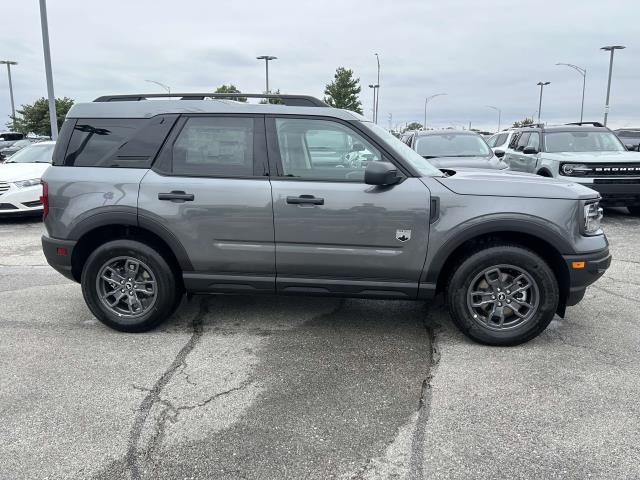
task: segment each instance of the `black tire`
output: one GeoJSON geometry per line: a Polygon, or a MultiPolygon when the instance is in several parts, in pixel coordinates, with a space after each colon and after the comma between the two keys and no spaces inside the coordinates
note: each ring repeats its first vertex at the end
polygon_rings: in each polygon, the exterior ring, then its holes
{"type": "Polygon", "coordinates": [[[541,333],[553,319],[559,302],[559,288],[555,275],[547,263],[533,251],[517,245],[509,244],[493,244],[471,253],[458,264],[451,276],[447,286],[447,296],[449,311],[455,325],[468,337],[483,344],[498,346],[514,346],[529,341],[541,333]],[[499,326],[499,318],[494,316],[498,300],[492,300],[493,288],[500,288],[498,283],[490,285],[483,274],[488,271],[499,272],[492,280],[506,276],[509,271],[514,272],[509,281],[502,284],[502,296],[509,300],[509,306],[502,299],[500,311],[507,312],[507,318],[512,319],[512,326],[506,328],[507,323],[503,315],[503,324],[499,326]],[[530,289],[520,293],[515,293],[505,288],[519,270],[526,273],[532,281],[530,289]],[[534,303],[536,308],[521,307],[526,314],[524,319],[515,316],[513,305],[528,301],[534,303]],[[491,311],[484,318],[475,306],[474,299],[489,304],[480,308],[491,311]],[[470,292],[479,290],[483,281],[490,293],[472,296],[470,292]],[[530,300],[522,299],[525,295],[530,295],[530,300]],[[489,270],[497,267],[503,270],[489,270]],[[504,295],[508,290],[511,295],[504,295]],[[472,290],[472,283],[476,284],[472,290]]]}
{"type": "MultiPolygon", "coordinates": [[[[83,295],[87,305],[96,318],[106,325],[116,330],[133,333],[147,331],[156,327],[171,315],[179,304],[182,296],[181,285],[177,284],[175,275],[171,268],[158,251],[143,243],[131,240],[114,240],[101,245],[89,256],[82,270],[81,281],[83,295]],[[117,262],[123,258],[129,258],[141,262],[139,267],[149,271],[145,278],[152,278],[155,286],[155,296],[153,300],[147,300],[149,304],[145,308],[140,304],[139,313],[133,312],[129,318],[124,314],[118,314],[115,309],[109,308],[101,298],[99,279],[100,273],[110,261],[117,262]]],[[[122,301],[126,306],[126,297],[122,301]]],[[[140,285],[146,282],[141,281],[140,285]]]]}
{"type": "Polygon", "coordinates": [[[640,206],[629,206],[627,208],[630,214],[636,216],[640,216],[640,206]]]}

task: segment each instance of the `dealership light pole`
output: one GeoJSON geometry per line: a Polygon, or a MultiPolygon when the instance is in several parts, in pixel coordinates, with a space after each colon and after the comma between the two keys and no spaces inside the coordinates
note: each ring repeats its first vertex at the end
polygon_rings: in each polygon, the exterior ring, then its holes
{"type": "Polygon", "coordinates": [[[256,57],[256,59],[261,60],[265,60],[266,83],[266,92],[264,92],[268,94],[270,93],[269,84],[269,61],[277,59],[277,57],[275,56],[264,55],[256,57]]]}
{"type": "Polygon", "coordinates": [[[583,77],[582,96],[581,106],[580,121],[581,122],[583,121],[584,101],[585,96],[586,78],[586,69],[572,64],[564,63],[556,63],[556,65],[561,65],[569,67],[577,71],[583,77]]]}
{"type": "Polygon", "coordinates": [[[427,106],[429,101],[436,97],[441,96],[448,95],[445,93],[439,93],[427,97],[425,98],[424,109],[424,122],[423,129],[427,130],[426,129],[427,113],[427,106]]]}
{"type": "Polygon", "coordinates": [[[379,99],[380,77],[380,65],[379,54],[375,53],[376,58],[377,62],[377,84],[376,82],[377,87],[374,91],[375,95],[374,104],[374,109],[375,113],[374,118],[374,123],[378,124],[378,115],[379,99]]]}
{"type": "Polygon", "coordinates": [[[548,85],[552,82],[539,82],[536,84],[540,86],[539,106],[538,111],[538,123],[540,123],[541,119],[541,112],[542,100],[543,90],[544,86],[548,85]]]}
{"type": "Polygon", "coordinates": [[[609,110],[610,90],[611,86],[612,70],[613,65],[614,51],[618,49],[622,49],[626,48],[625,46],[616,45],[610,46],[601,47],[601,50],[610,51],[610,59],[609,66],[608,81],[606,98],[606,102],[604,116],[604,124],[606,127],[608,116],[609,110]]]}
{"type": "Polygon", "coordinates": [[[11,65],[17,65],[17,62],[8,60],[0,61],[0,64],[7,64],[8,77],[10,97],[12,116],[12,125],[15,130],[15,108],[13,90],[12,86],[11,69],[11,65]]]}
{"type": "Polygon", "coordinates": [[[170,94],[171,92],[171,91],[170,87],[160,82],[152,80],[144,80],[147,82],[155,84],[159,86],[165,90],[166,92],[170,94]]]}
{"type": "Polygon", "coordinates": [[[498,113],[498,127],[497,132],[501,131],[500,130],[501,124],[501,109],[500,109],[497,107],[489,105],[486,105],[486,107],[490,108],[497,111],[498,113]]]}
{"type": "Polygon", "coordinates": [[[41,25],[46,78],[48,95],[49,113],[51,133],[52,140],[57,140],[58,134],[57,117],[52,75],[51,61],[49,39],[46,5],[46,0],[39,0],[40,9],[41,25]]]}
{"type": "Polygon", "coordinates": [[[373,107],[372,120],[375,124],[377,122],[376,105],[377,95],[377,91],[379,87],[379,84],[370,84],[369,87],[373,89],[373,107]]]}

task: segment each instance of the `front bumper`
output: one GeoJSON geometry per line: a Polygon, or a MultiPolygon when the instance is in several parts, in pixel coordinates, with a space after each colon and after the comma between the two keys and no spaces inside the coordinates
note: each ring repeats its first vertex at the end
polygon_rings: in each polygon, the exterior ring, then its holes
{"type": "Polygon", "coordinates": [[[602,198],[601,205],[607,207],[640,206],[640,178],[606,179],[594,179],[589,183],[584,183],[574,178],[573,181],[587,187],[599,192],[602,198]]]}
{"type": "Polygon", "coordinates": [[[612,257],[607,247],[605,249],[587,254],[577,255],[567,255],[563,256],[569,271],[569,290],[566,305],[569,306],[576,305],[583,297],[587,287],[599,279],[610,266],[612,257]]]}
{"type": "Polygon", "coordinates": [[[43,208],[40,202],[40,197],[42,189],[39,185],[25,188],[19,188],[12,184],[9,184],[9,189],[0,193],[0,216],[29,215],[37,215],[42,214],[43,208]]]}
{"type": "Polygon", "coordinates": [[[49,237],[47,235],[43,235],[41,239],[42,241],[43,252],[48,263],[56,270],[64,276],[72,280],[77,281],[74,277],[72,271],[72,258],[73,250],[77,242],[76,241],[62,240],[49,237]]]}

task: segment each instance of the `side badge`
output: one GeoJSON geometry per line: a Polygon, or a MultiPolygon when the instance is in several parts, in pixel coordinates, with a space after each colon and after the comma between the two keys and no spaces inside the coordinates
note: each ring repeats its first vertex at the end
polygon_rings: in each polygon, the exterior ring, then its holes
{"type": "Polygon", "coordinates": [[[396,229],[396,239],[401,242],[405,242],[410,240],[411,238],[411,230],[402,229],[398,229],[397,231],[396,229]]]}

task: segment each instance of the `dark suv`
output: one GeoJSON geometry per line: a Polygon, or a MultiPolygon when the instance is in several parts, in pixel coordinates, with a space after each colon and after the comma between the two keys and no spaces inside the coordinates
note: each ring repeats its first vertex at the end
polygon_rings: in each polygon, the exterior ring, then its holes
{"type": "Polygon", "coordinates": [[[227,100],[232,95],[174,94],[178,99],[165,95],[110,96],[72,106],[61,130],[51,166],[43,176],[43,200],[46,232],[41,242],[48,262],[64,275],[81,283],[86,303],[97,318],[115,329],[132,332],[152,329],[173,312],[184,293],[208,293],[317,295],[420,300],[444,291],[454,323],[469,337],[488,344],[513,345],[529,340],[545,329],[555,314],[580,301],[587,286],[600,277],[610,263],[607,239],[600,228],[599,194],[577,184],[528,175],[474,171],[439,170],[384,129],[351,112],[333,108],[312,97],[273,95],[281,104],[252,104],[227,100]]]}
{"type": "Polygon", "coordinates": [[[640,154],[628,150],[613,132],[598,122],[583,122],[556,126],[547,126],[539,124],[516,129],[516,135],[512,136],[505,159],[511,170],[533,173],[540,175],[573,181],[597,191],[602,195],[602,206],[624,206],[634,215],[640,215],[640,154]]]}

